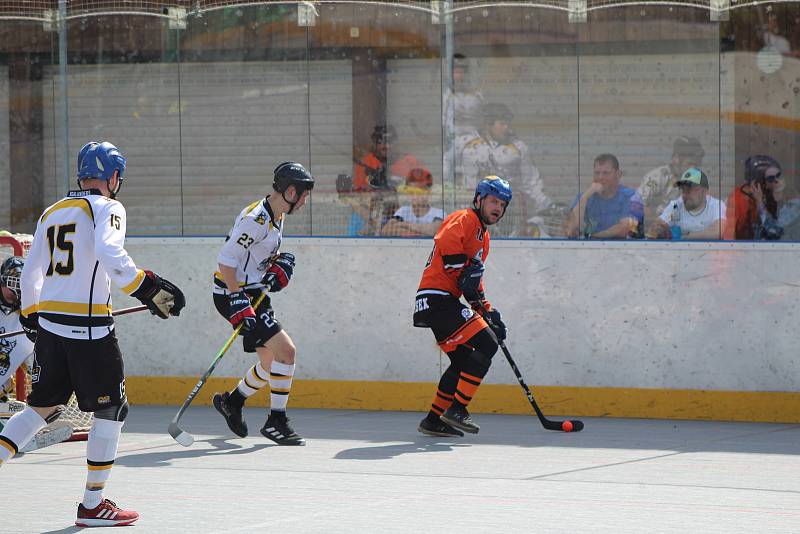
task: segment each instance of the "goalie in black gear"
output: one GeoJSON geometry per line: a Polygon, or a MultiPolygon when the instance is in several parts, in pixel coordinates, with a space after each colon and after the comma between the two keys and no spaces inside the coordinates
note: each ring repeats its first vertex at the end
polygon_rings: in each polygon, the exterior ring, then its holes
{"type": "Polygon", "coordinates": [[[229,321],[234,328],[240,327],[245,352],[257,352],[258,362],[250,368],[233,391],[215,394],[212,399],[214,407],[225,419],[230,430],[240,437],[247,437],[248,429],[241,412],[246,399],[265,386],[270,385],[270,412],[261,430],[262,435],[280,445],[305,445],[305,440],[293,430],[286,415],[286,409],[295,369],[295,345],[276,319],[269,296],[265,297],[256,309],[251,305],[263,291],[278,292],[288,285],[294,271],[295,259],[292,254],[279,252],[285,215],[294,213],[304,205],[314,185],[314,178],[300,163],[286,162],[275,168],[272,189],[272,193],[248,206],[239,214],[218,257],[219,270],[214,278],[214,303],[219,313],[229,321]]]}

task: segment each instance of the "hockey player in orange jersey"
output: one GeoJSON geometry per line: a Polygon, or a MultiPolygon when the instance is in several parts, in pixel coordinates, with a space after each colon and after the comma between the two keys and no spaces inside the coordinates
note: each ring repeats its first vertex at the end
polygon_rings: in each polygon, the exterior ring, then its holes
{"type": "Polygon", "coordinates": [[[434,238],[434,248],[425,267],[416,296],[414,326],[431,329],[440,347],[450,358],[451,364],[442,375],[428,415],[421,421],[418,430],[424,434],[439,436],[463,436],[463,432],[478,433],[479,427],[472,419],[467,408],[489,368],[500,341],[506,338],[506,328],[498,310],[492,307],[485,297],[482,277],[490,243],[489,226],[497,223],[504,215],[512,198],[512,191],[508,181],[497,176],[487,176],[477,184],[472,207],[454,212],[445,219],[434,238]],[[463,295],[470,306],[465,305],[459,298],[463,295]]]}

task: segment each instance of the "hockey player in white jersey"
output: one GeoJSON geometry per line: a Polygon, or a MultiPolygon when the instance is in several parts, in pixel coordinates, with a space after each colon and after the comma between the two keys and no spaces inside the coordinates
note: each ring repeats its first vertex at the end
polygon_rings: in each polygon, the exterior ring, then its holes
{"type": "Polygon", "coordinates": [[[128,410],[122,357],[114,331],[110,292],[112,282],[124,291],[147,305],[152,313],[164,319],[178,315],[185,304],[184,296],[176,286],[149,271],[138,269],[124,248],[126,229],[126,210],[115,198],[122,183],[127,161],[112,143],[89,142],[78,154],[78,188],[46,209],[39,219],[31,248],[21,276],[21,323],[26,332],[35,338],[35,356],[31,371],[32,390],[28,398],[28,407],[10,419],[0,435],[0,465],[9,460],[42,428],[59,416],[59,405],[65,404],[74,390],[81,411],[94,412],[95,419],[87,441],[87,479],[83,500],[78,506],[76,526],[114,526],[130,524],[138,519],[138,513],[120,508],[102,495],[116,456],[119,437],[128,410]]]}
{"type": "Polygon", "coordinates": [[[486,103],[483,109],[484,121],[481,133],[465,143],[462,154],[464,186],[472,192],[482,178],[489,175],[503,176],[510,182],[515,191],[520,191],[519,200],[511,217],[499,224],[492,235],[507,236],[529,236],[528,225],[533,222],[536,213],[553,207],[553,202],[544,191],[543,184],[538,168],[534,164],[527,145],[515,135],[511,127],[514,116],[506,105],[499,103],[486,103]]]}
{"type": "MultiPolygon", "coordinates": [[[[0,339],[0,419],[5,419],[24,408],[24,403],[10,399],[6,393],[11,387],[11,381],[20,365],[33,355],[34,343],[25,336],[19,336],[0,339]]],[[[20,284],[20,278],[24,264],[23,257],[9,257],[0,266],[0,334],[18,331],[22,328],[19,319],[20,299],[21,295],[20,284]]]]}
{"type": "Polygon", "coordinates": [[[219,271],[215,273],[213,293],[216,310],[236,328],[240,324],[245,352],[257,352],[258,362],[250,368],[233,391],[214,394],[213,405],[223,416],[231,431],[242,438],[248,435],[248,428],[242,416],[242,407],[247,399],[266,385],[270,385],[270,411],[266,421],[260,431],[262,435],[280,445],[305,445],[305,440],[292,429],[285,413],[295,368],[295,346],[276,318],[268,295],[254,311],[251,304],[264,290],[275,292],[285,288],[292,276],[295,263],[293,254],[279,252],[285,215],[295,213],[304,205],[314,185],[314,178],[301,164],[287,161],[274,170],[272,193],[248,206],[240,213],[218,256],[219,271]]]}

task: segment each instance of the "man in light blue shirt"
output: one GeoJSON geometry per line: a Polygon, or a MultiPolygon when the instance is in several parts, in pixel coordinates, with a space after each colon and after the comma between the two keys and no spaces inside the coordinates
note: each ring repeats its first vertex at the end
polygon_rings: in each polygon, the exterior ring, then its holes
{"type": "Polygon", "coordinates": [[[604,239],[625,239],[641,235],[644,212],[642,199],[636,191],[621,184],[621,173],[618,160],[613,154],[601,154],[594,159],[593,180],[585,192],[578,195],[572,205],[570,213],[565,224],[565,232],[568,237],[575,238],[582,234],[585,238],[604,239]]]}

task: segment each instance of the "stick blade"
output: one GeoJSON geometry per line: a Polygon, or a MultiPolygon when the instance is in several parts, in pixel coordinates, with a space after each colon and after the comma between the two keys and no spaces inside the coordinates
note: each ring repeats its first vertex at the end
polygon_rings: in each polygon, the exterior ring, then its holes
{"type": "Polygon", "coordinates": [[[173,421],[169,424],[168,431],[172,438],[181,445],[185,447],[189,447],[194,443],[194,439],[192,435],[184,431],[178,427],[177,423],[173,421]]]}
{"type": "Polygon", "coordinates": [[[573,427],[572,432],[579,432],[583,430],[584,426],[583,422],[579,420],[571,420],[573,427]]]}

